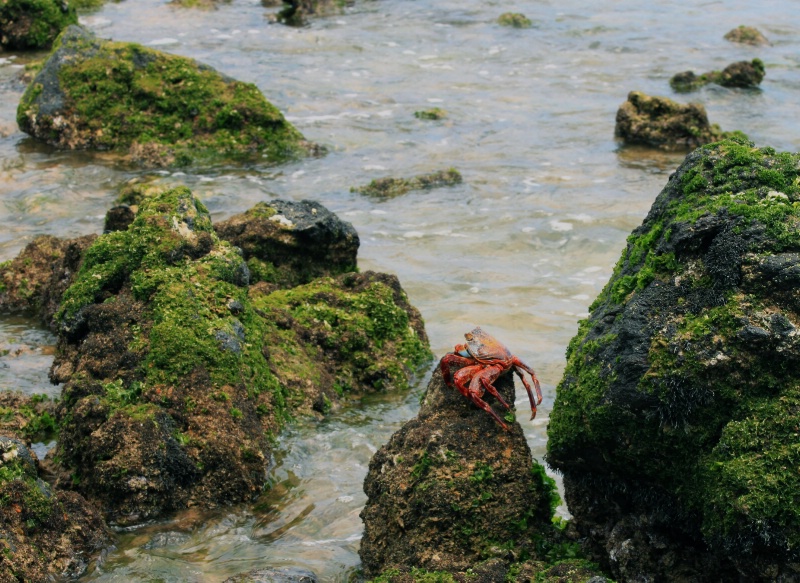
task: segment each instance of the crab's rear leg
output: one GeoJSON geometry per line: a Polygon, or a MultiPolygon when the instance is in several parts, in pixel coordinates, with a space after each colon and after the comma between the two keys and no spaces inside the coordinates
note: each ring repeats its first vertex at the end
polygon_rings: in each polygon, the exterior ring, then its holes
{"type": "Polygon", "coordinates": [[[528,394],[531,406],[532,415],[531,420],[535,418],[537,411],[537,406],[541,403],[543,398],[541,392],[540,383],[533,369],[524,363],[516,357],[512,357],[512,362],[515,372],[521,380],[528,394]],[[524,377],[522,371],[528,372],[535,387],[537,398],[535,402],[534,399],[531,387],[524,377]]]}

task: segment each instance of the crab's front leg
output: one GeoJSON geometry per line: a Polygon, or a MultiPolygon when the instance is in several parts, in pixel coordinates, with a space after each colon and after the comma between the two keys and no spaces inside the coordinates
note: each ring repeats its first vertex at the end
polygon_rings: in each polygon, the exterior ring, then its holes
{"type": "MultiPolygon", "coordinates": [[[[462,356],[456,353],[447,353],[440,361],[440,369],[446,384],[452,387],[454,383],[453,374],[453,370],[463,369],[463,368],[471,365],[475,365],[475,359],[468,357],[462,356]]],[[[459,348],[457,345],[456,350],[459,348]]]]}
{"type": "Polygon", "coordinates": [[[491,383],[502,371],[502,367],[481,365],[466,366],[454,374],[454,382],[459,391],[473,403],[491,415],[504,430],[509,431],[509,427],[482,398],[485,389],[495,396],[508,410],[510,407],[491,383]]]}
{"type": "Polygon", "coordinates": [[[515,372],[519,377],[525,387],[529,397],[532,413],[531,420],[535,418],[537,411],[537,406],[541,403],[543,398],[541,392],[540,383],[533,369],[527,365],[515,356],[512,359],[512,363],[515,372]],[[534,399],[530,385],[523,376],[522,371],[526,371],[530,376],[535,388],[537,396],[536,402],[534,399]]]}

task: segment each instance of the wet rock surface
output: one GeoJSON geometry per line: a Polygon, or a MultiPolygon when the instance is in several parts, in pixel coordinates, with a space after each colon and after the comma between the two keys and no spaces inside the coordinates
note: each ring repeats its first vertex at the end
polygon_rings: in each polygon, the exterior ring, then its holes
{"type": "Polygon", "coordinates": [[[360,238],[350,223],[341,220],[318,202],[305,200],[298,202],[277,199],[259,204],[246,212],[216,224],[214,228],[218,236],[241,249],[250,270],[252,283],[262,281],[284,288],[305,284],[317,278],[355,271],[360,238]]]}
{"type": "Polygon", "coordinates": [[[547,462],[563,473],[567,500],[576,527],[593,548],[595,555],[621,580],[767,581],[799,579],[800,511],[787,493],[800,491],[800,478],[789,459],[798,445],[797,420],[800,404],[800,382],[795,364],[800,356],[796,333],[799,317],[794,274],[800,242],[797,233],[798,155],[757,148],[744,140],[727,140],[692,152],[659,194],[643,224],[633,232],[612,277],[568,348],[568,361],[550,419],[547,462]]]}
{"type": "Polygon", "coordinates": [[[98,512],[77,493],[55,491],[45,482],[38,477],[38,461],[22,441],[0,435],[0,580],[40,582],[51,581],[55,577],[76,578],[85,572],[91,560],[112,543],[112,537],[98,512]]]}
{"type": "Polygon", "coordinates": [[[729,136],[731,132],[723,132],[718,125],[709,123],[705,108],[701,105],[692,103],[684,105],[663,97],[649,96],[643,93],[634,91],[629,93],[627,101],[619,108],[616,117],[615,135],[627,144],[639,144],[669,150],[691,149],[729,136]]]}
{"type": "MultiPolygon", "coordinates": [[[[548,571],[547,555],[560,535],[550,522],[558,497],[542,466],[532,460],[520,423],[510,422],[510,431],[505,431],[484,411],[474,406],[456,390],[446,386],[438,370],[433,373],[418,416],[407,423],[373,457],[363,486],[369,499],[361,514],[365,527],[360,550],[364,573],[369,578],[381,576],[381,581],[404,582],[424,580],[424,573],[448,574],[458,581],[478,581],[529,580],[532,575],[548,571]],[[514,573],[530,573],[527,578],[516,579],[514,573]],[[522,564],[525,556],[536,559],[522,564]]],[[[514,384],[510,373],[496,380],[498,391],[511,404],[514,400],[514,384]]],[[[487,396],[487,400],[501,416],[508,414],[499,402],[487,396]]]]}
{"type": "Polygon", "coordinates": [[[236,159],[253,159],[277,161],[307,153],[315,148],[304,142],[302,135],[264,97],[255,85],[236,81],[194,60],[161,52],[135,44],[102,40],[87,30],[74,25],[67,28],[56,42],[55,49],[24,94],[17,111],[17,121],[23,131],[60,149],[111,150],[145,166],[167,167],[236,159]]]}

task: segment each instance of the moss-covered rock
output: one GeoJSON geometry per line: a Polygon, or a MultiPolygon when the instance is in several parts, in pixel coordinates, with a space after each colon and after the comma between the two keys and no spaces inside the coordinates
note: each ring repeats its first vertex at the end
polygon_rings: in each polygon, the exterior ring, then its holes
{"type": "Polygon", "coordinates": [[[713,71],[697,75],[692,70],[677,74],[671,78],[670,85],[676,92],[687,92],[695,90],[710,83],[715,83],[725,87],[740,88],[753,88],[758,87],[765,75],[764,63],[758,58],[751,61],[742,61],[731,64],[722,71],[713,71]]]}
{"type": "Polygon", "coordinates": [[[42,49],[50,47],[62,30],[71,24],[77,24],[77,16],[73,7],[67,1],[51,0],[1,0],[0,5],[0,47],[10,50],[23,49],[42,49]]]}
{"type": "Polygon", "coordinates": [[[800,155],[759,148],[743,140],[728,140],[695,150],[669,179],[642,225],[633,232],[612,276],[567,350],[567,364],[549,423],[548,462],[563,473],[568,503],[580,531],[595,540],[595,549],[621,580],[646,577],[703,581],[733,580],[766,581],[800,578],[800,506],[796,497],[800,484],[795,455],[800,445],[797,421],[800,410],[799,276],[800,252],[800,155]]]}
{"type": "Polygon", "coordinates": [[[279,161],[307,152],[310,148],[301,135],[262,94],[255,85],[236,81],[188,58],[167,54],[135,44],[101,40],[81,27],[71,26],[59,37],[54,51],[27,89],[18,107],[16,120],[23,131],[60,149],[112,150],[141,164],[152,166],[170,166],[244,159],[279,161]]]}
{"type": "Polygon", "coordinates": [[[299,202],[278,200],[260,203],[249,210],[214,226],[219,237],[242,249],[251,272],[251,283],[262,281],[285,288],[307,283],[317,278],[355,271],[360,237],[350,223],[341,220],[319,203],[307,200],[299,202]]]}
{"type": "Polygon", "coordinates": [[[341,400],[362,395],[370,392],[409,388],[410,375],[432,359],[422,319],[418,311],[410,304],[396,277],[368,271],[364,273],[347,273],[334,278],[320,278],[308,284],[264,294],[268,286],[254,285],[250,294],[253,305],[264,318],[263,351],[280,384],[294,394],[294,408],[323,413],[341,400]]]}
{"type": "Polygon", "coordinates": [[[81,262],[84,251],[95,239],[95,234],[68,240],[64,240],[51,236],[43,235],[36,238],[14,259],[0,264],[0,313],[22,313],[38,316],[44,325],[53,328],[53,317],[58,307],[62,294],[70,284],[81,262]]]}
{"type": "Polygon", "coordinates": [[[498,25],[516,28],[530,28],[532,25],[532,21],[523,14],[519,13],[508,12],[501,14],[498,18],[498,25]]]}
{"type": "Polygon", "coordinates": [[[382,198],[388,198],[398,196],[413,190],[424,190],[446,186],[456,185],[462,182],[462,176],[458,170],[451,168],[450,169],[416,176],[411,178],[399,178],[387,177],[373,180],[365,186],[351,188],[351,192],[382,198]]]}
{"type": "Polygon", "coordinates": [[[421,110],[414,112],[414,116],[418,119],[423,120],[439,120],[443,119],[447,117],[447,112],[442,109],[437,107],[433,107],[425,110],[421,110]]]}
{"type": "Polygon", "coordinates": [[[37,462],[31,451],[19,440],[0,436],[0,539],[0,580],[39,583],[53,580],[58,577],[73,578],[81,575],[86,571],[89,561],[97,557],[101,550],[111,545],[112,537],[98,513],[78,494],[71,492],[55,492],[38,477],[37,462]]]}
{"type": "MultiPolygon", "coordinates": [[[[484,396],[510,424],[510,431],[505,431],[484,411],[474,406],[457,391],[447,387],[437,369],[431,379],[418,416],[404,425],[372,458],[364,485],[368,500],[361,514],[366,528],[359,550],[365,575],[376,582],[407,583],[427,581],[530,581],[548,571],[554,564],[578,552],[577,543],[570,541],[552,521],[554,509],[559,503],[554,481],[546,475],[544,468],[533,460],[521,427],[503,407],[489,396],[484,396]]],[[[514,383],[511,373],[498,378],[496,386],[507,402],[514,403],[514,383]]],[[[601,574],[595,566],[593,575],[601,574]]]]}
{"type": "Polygon", "coordinates": [[[734,135],[745,137],[741,132],[723,132],[718,125],[709,123],[705,109],[702,105],[692,103],[684,105],[663,97],[648,96],[640,92],[630,92],[627,101],[620,106],[616,116],[615,135],[627,144],[637,144],[656,147],[668,150],[689,149],[734,135]]]}
{"type": "MultiPolygon", "coordinates": [[[[240,250],[217,236],[204,206],[184,186],[167,190],[154,190],[137,202],[135,218],[125,229],[98,236],[73,264],[80,267],[65,292],[52,296],[57,307],[53,326],[60,337],[50,379],[65,386],[57,408],[59,440],[53,461],[59,487],[77,490],[99,505],[108,518],[119,523],[139,522],[178,508],[199,504],[207,506],[248,500],[263,490],[274,437],[292,416],[306,413],[325,414],[340,401],[367,392],[408,386],[410,375],[431,358],[422,320],[392,275],[347,273],[331,278],[320,278],[286,290],[261,281],[250,286],[250,272],[240,250]]],[[[346,237],[329,239],[332,224],[349,236],[355,232],[319,205],[305,202],[278,208],[298,221],[287,248],[304,237],[316,244],[315,252],[324,255],[326,244],[335,247],[346,237]],[[300,221],[296,206],[304,207],[319,223],[300,221]]],[[[26,261],[16,258],[7,272],[9,281],[17,281],[26,261]]],[[[62,249],[65,245],[49,241],[42,249],[62,249]]],[[[331,262],[330,271],[344,268],[345,262],[331,262]]],[[[252,238],[254,249],[267,249],[252,238]]]]}
{"type": "Polygon", "coordinates": [[[56,404],[46,396],[41,394],[30,396],[18,392],[2,391],[0,395],[0,435],[30,440],[43,441],[53,438],[57,431],[57,426],[55,408],[56,404]]]}
{"type": "Polygon", "coordinates": [[[724,35],[724,38],[729,41],[744,44],[754,45],[755,46],[767,45],[770,43],[767,39],[757,28],[749,26],[742,25],[733,29],[724,35]]]}

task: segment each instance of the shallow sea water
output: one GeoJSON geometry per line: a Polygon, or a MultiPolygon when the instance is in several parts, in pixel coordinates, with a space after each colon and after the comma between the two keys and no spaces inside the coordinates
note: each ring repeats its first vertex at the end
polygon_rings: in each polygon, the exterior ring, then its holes
{"type": "MultiPolygon", "coordinates": [[[[545,398],[536,421],[521,421],[535,457],[540,460],[545,452],[547,418],[564,365],[564,352],[588,306],[606,282],[631,230],[637,226],[683,155],[621,146],[613,138],[615,112],[631,90],[705,104],[711,122],[746,132],[755,143],[797,152],[800,141],[800,22],[791,2],[655,1],[519,1],[511,7],[499,1],[359,0],[341,14],[319,19],[299,30],[270,23],[270,10],[255,0],[234,0],[213,10],[183,9],[160,0],[126,0],[83,14],[81,21],[102,37],[134,42],[198,59],[233,77],[255,83],[310,140],[327,145],[329,155],[275,167],[257,165],[157,173],[160,183],[189,185],[219,221],[269,198],[316,199],[354,225],[361,237],[359,268],[395,273],[422,314],[436,355],[449,351],[475,325],[483,325],[538,371],[545,398]],[[675,72],[720,70],[730,63],[757,57],[764,61],[768,72],[760,90],[748,91],[709,86],[690,95],[674,95],[667,82],[675,72]],[[465,177],[462,185],[378,200],[351,193],[350,188],[384,176],[409,176],[454,167],[465,177]],[[768,47],[736,46],[721,37],[740,24],[756,26],[772,41],[768,47]],[[521,31],[496,25],[498,15],[510,9],[528,16],[535,26],[521,31]],[[449,115],[442,121],[418,121],[413,112],[432,107],[444,108],[449,115]]],[[[323,582],[343,581],[358,565],[362,484],[371,455],[416,412],[427,377],[411,393],[370,397],[324,422],[303,421],[284,432],[270,477],[273,487],[256,504],[206,513],[194,511],[119,533],[119,546],[83,579],[87,581],[218,581],[253,568],[296,565],[314,570],[323,582]]],[[[17,79],[23,64],[38,56],[0,53],[0,261],[11,259],[36,235],[75,236],[99,231],[119,184],[149,173],[119,165],[111,158],[76,152],[57,152],[33,142],[17,129],[14,112],[24,87],[17,79]]],[[[59,394],[46,378],[55,339],[30,320],[4,317],[0,319],[0,389],[59,394]]],[[[524,411],[528,399],[520,389],[517,404],[524,411]]]]}

